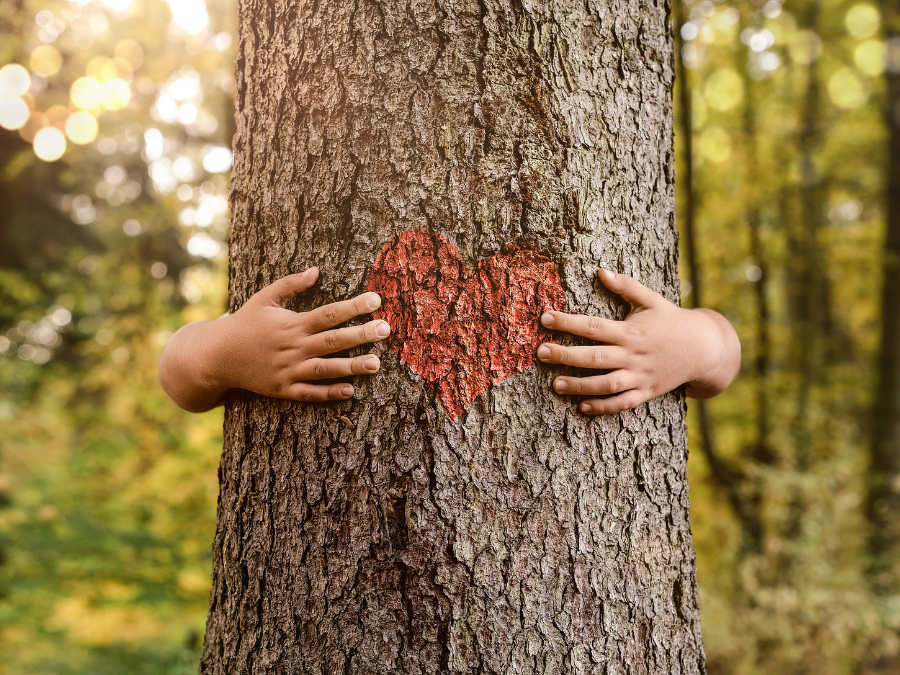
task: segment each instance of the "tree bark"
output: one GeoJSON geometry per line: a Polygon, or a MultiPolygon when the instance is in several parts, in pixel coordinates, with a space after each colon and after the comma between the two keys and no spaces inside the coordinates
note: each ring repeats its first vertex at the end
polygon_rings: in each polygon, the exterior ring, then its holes
{"type": "Polygon", "coordinates": [[[534,326],[540,302],[560,302],[573,311],[623,318],[627,307],[601,290],[594,274],[599,265],[630,274],[677,302],[677,241],[673,203],[672,42],[668,4],[633,0],[554,3],[426,0],[245,2],[241,2],[230,285],[232,311],[279,276],[318,264],[322,282],[295,304],[298,310],[350,297],[375,284],[399,313],[427,306],[429,314],[374,348],[384,364],[378,376],[358,380],[352,401],[310,406],[235,392],[227,404],[211,600],[202,673],[696,673],[704,671],[693,546],[690,537],[683,396],[675,392],[620,415],[589,419],[548,386],[554,373],[504,336],[525,316],[529,349],[540,336],[534,326]],[[420,300],[414,283],[444,303],[420,300]]]}

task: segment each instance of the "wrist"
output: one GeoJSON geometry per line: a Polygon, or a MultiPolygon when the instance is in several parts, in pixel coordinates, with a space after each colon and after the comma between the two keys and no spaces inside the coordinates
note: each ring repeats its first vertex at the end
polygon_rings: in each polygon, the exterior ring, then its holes
{"type": "Polygon", "coordinates": [[[222,366],[228,362],[228,344],[227,335],[229,326],[224,324],[230,316],[227,316],[202,324],[194,337],[194,343],[192,351],[194,358],[198,383],[203,390],[213,395],[218,399],[233,387],[229,369],[222,366]]]}
{"type": "MultiPolygon", "coordinates": [[[[728,340],[722,329],[721,322],[725,320],[717,313],[704,308],[689,309],[692,315],[692,323],[694,327],[692,340],[696,347],[693,372],[691,377],[686,383],[687,394],[693,398],[711,398],[722,392],[733,379],[733,375],[729,376],[727,372],[729,364],[729,349],[728,340]]],[[[728,330],[733,333],[729,323],[728,330]]]]}

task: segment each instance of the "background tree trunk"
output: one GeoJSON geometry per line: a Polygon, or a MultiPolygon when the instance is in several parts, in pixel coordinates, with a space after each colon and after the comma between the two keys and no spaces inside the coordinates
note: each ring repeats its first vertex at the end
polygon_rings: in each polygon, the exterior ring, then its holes
{"type": "MultiPolygon", "coordinates": [[[[393,350],[402,348],[396,340],[376,347],[384,366],[376,377],[358,380],[353,401],[315,407],[236,393],[227,405],[211,602],[202,673],[695,673],[704,671],[693,548],[690,535],[683,398],[672,393],[621,415],[591,419],[550,390],[551,369],[535,364],[491,387],[455,416],[393,350]]],[[[230,289],[232,310],[279,276],[318,264],[322,282],[295,306],[302,309],[366,291],[379,253],[404,231],[425,230],[455,246],[469,274],[512,243],[542,252],[558,270],[569,310],[623,318],[627,308],[600,289],[593,276],[599,264],[634,275],[672,300],[678,299],[674,211],[671,90],[673,74],[669,5],[637,0],[552,3],[426,0],[267,2],[241,2],[230,289]]]]}
{"type": "MultiPolygon", "coordinates": [[[[889,140],[886,191],[886,225],[881,302],[882,331],[878,363],[878,380],[873,408],[873,426],[869,476],[869,489],[867,513],[871,526],[870,545],[876,586],[882,589],[897,587],[896,551],[900,535],[898,520],[900,513],[900,380],[900,73],[894,60],[886,72],[886,114],[889,140]]],[[[884,0],[881,4],[884,17],[886,44],[895,44],[900,37],[900,8],[896,1],[884,0]]]]}

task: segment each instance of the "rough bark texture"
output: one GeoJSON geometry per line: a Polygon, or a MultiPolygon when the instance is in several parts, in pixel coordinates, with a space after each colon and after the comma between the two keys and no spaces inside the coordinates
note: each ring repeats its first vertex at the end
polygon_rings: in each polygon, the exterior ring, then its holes
{"type": "MultiPolygon", "coordinates": [[[[618,416],[587,418],[549,388],[553,369],[524,361],[469,403],[457,396],[458,417],[442,403],[436,388],[400,359],[397,339],[373,348],[382,357],[382,373],[357,382],[353,401],[315,407],[237,393],[227,405],[212,596],[202,673],[695,673],[704,671],[693,549],[690,536],[683,398],[673,393],[618,416]]],[[[427,230],[455,247],[468,275],[500,264],[511,251],[527,251],[555,265],[569,310],[622,318],[626,308],[601,290],[593,277],[598,264],[632,274],[673,300],[678,298],[673,192],[672,55],[669,6],[660,0],[517,2],[502,0],[336,0],[269,2],[244,0],[241,7],[230,292],[233,311],[264,285],[287,273],[318,264],[322,282],[296,305],[301,309],[366,291],[378,255],[404,232],[427,230]]],[[[508,265],[499,285],[516,281],[508,265]]]]}

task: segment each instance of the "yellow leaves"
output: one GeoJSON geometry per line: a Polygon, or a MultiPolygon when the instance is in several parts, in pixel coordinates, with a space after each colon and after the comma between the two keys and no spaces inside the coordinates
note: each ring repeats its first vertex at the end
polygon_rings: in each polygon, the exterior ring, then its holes
{"type": "Polygon", "coordinates": [[[816,61],[822,53],[822,42],[820,37],[815,32],[808,30],[800,30],[795,33],[788,44],[788,49],[792,59],[796,63],[800,65],[807,66],[816,61]]]}
{"type": "Polygon", "coordinates": [[[704,91],[706,100],[710,107],[720,111],[726,111],[735,107],[743,100],[744,88],[740,75],[732,68],[723,68],[714,72],[706,81],[704,91]]]}
{"type": "Polygon", "coordinates": [[[86,597],[70,597],[57,602],[52,615],[46,622],[45,627],[49,630],[66,632],[68,639],[77,643],[89,645],[109,645],[115,643],[129,643],[134,644],[161,636],[164,632],[160,620],[148,612],[134,606],[124,605],[92,606],[86,597]]]}
{"type": "Polygon", "coordinates": [[[209,571],[204,572],[196,569],[182,570],[178,575],[178,585],[180,589],[191,595],[205,596],[209,593],[211,586],[211,581],[209,571]]]}
{"type": "Polygon", "coordinates": [[[700,154],[705,158],[715,163],[724,162],[731,154],[731,141],[730,137],[726,131],[719,127],[710,127],[703,130],[699,135],[697,139],[697,147],[700,154]]]}

